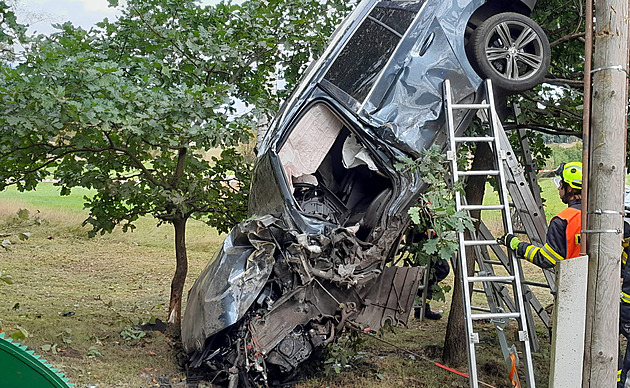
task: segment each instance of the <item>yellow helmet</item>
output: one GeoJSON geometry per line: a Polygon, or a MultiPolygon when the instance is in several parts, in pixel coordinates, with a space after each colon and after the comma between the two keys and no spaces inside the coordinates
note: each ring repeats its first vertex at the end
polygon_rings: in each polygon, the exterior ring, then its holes
{"type": "Polygon", "coordinates": [[[567,163],[563,163],[553,172],[560,177],[562,181],[566,182],[569,186],[575,189],[580,190],[582,189],[582,162],[571,162],[567,163]]]}

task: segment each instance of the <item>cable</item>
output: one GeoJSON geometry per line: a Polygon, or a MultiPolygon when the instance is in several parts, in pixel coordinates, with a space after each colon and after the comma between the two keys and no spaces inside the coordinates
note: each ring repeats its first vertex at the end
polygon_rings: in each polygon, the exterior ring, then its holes
{"type": "MultiPolygon", "coordinates": [[[[369,329],[364,330],[354,327],[347,322],[348,327],[357,332],[382,342],[395,348],[410,354],[417,358],[433,363],[436,366],[447,371],[457,374],[468,379],[469,375],[465,373],[461,372],[429,359],[416,353],[403,348],[383,339],[371,334],[369,329]]],[[[497,387],[479,380],[478,381],[479,384],[490,388],[497,388],[497,387]]]]}

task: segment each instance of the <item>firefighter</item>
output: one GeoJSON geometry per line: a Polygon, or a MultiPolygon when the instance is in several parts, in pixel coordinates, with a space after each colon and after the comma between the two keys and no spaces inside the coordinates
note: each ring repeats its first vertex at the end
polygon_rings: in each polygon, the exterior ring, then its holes
{"type": "Polygon", "coordinates": [[[569,206],[553,217],[550,222],[544,247],[539,247],[527,242],[522,242],[514,234],[509,233],[497,239],[498,243],[506,246],[515,253],[518,258],[524,258],[542,268],[553,268],[558,261],[573,258],[580,255],[581,206],[582,172],[582,162],[570,162],[561,164],[554,172],[556,175],[554,179],[561,200],[569,206]]]}
{"type": "MultiPolygon", "coordinates": [[[[429,275],[426,294],[426,301],[424,311],[424,317],[431,320],[439,320],[443,316],[441,312],[432,310],[430,305],[433,295],[435,285],[436,285],[447,277],[450,271],[450,266],[448,261],[435,255],[431,259],[431,263],[429,267],[429,275]]],[[[419,309],[414,309],[414,317],[417,319],[421,318],[419,309]]],[[[422,296],[419,290],[418,292],[420,298],[422,296]]]]}
{"type": "MultiPolygon", "coordinates": [[[[414,306],[414,318],[419,319],[422,310],[425,318],[433,320],[440,320],[443,316],[441,312],[432,310],[430,304],[433,296],[434,288],[437,284],[446,278],[450,272],[450,266],[448,260],[442,259],[437,253],[430,256],[427,268],[429,272],[426,294],[426,301],[423,310],[422,306],[414,306]]],[[[407,232],[406,241],[414,244],[421,244],[432,238],[437,237],[434,231],[421,231],[421,227],[413,226],[407,232]]],[[[423,290],[419,288],[416,295],[421,298],[423,290]]],[[[420,249],[420,245],[416,245],[416,255],[420,249]]],[[[419,261],[417,257],[414,260],[419,261]]]]}

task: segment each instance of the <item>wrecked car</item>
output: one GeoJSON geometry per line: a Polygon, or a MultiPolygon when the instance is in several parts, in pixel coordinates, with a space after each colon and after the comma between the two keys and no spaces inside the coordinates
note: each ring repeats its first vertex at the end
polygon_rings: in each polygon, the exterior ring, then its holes
{"type": "MultiPolygon", "coordinates": [[[[404,325],[409,318],[422,269],[391,265],[409,221],[407,213],[427,187],[417,172],[397,170],[394,166],[400,156],[419,157],[423,149],[446,144],[442,88],[444,79],[452,80],[454,100],[460,103],[480,103],[482,79],[491,78],[495,86],[507,94],[527,89],[541,82],[549,63],[549,43],[539,26],[528,17],[536,0],[510,1],[390,1],[364,0],[338,28],[321,58],[311,66],[290,99],[286,102],[258,147],[258,157],[253,175],[249,206],[250,218],[233,229],[218,252],[190,290],[182,328],[183,347],[189,355],[189,373],[207,373],[214,383],[236,387],[272,386],[295,373],[300,364],[316,354],[346,328],[378,330],[385,325],[404,325]]],[[[462,133],[473,118],[470,110],[459,110],[455,112],[456,133],[462,133]]]]}

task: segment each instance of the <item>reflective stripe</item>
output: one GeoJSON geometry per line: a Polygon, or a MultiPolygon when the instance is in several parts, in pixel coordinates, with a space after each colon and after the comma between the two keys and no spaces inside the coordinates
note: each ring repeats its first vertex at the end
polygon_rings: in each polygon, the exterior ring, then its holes
{"type": "Polygon", "coordinates": [[[630,304],[630,295],[622,291],[621,294],[621,301],[625,303],[630,304]]]}
{"type": "Polygon", "coordinates": [[[533,245],[529,245],[526,249],[524,257],[528,260],[528,261],[533,262],[534,257],[537,251],[541,249],[540,248],[533,245]]]}
{"type": "Polygon", "coordinates": [[[557,264],[556,263],[556,260],[547,252],[544,250],[542,250],[540,251],[543,257],[553,265],[557,264]]]}
{"type": "Polygon", "coordinates": [[[617,382],[620,382],[621,376],[622,371],[620,370],[618,370],[617,375],[617,382]]]}
{"type": "Polygon", "coordinates": [[[542,249],[541,253],[551,262],[555,265],[556,261],[560,261],[565,259],[555,251],[549,244],[545,244],[542,249]]]}

